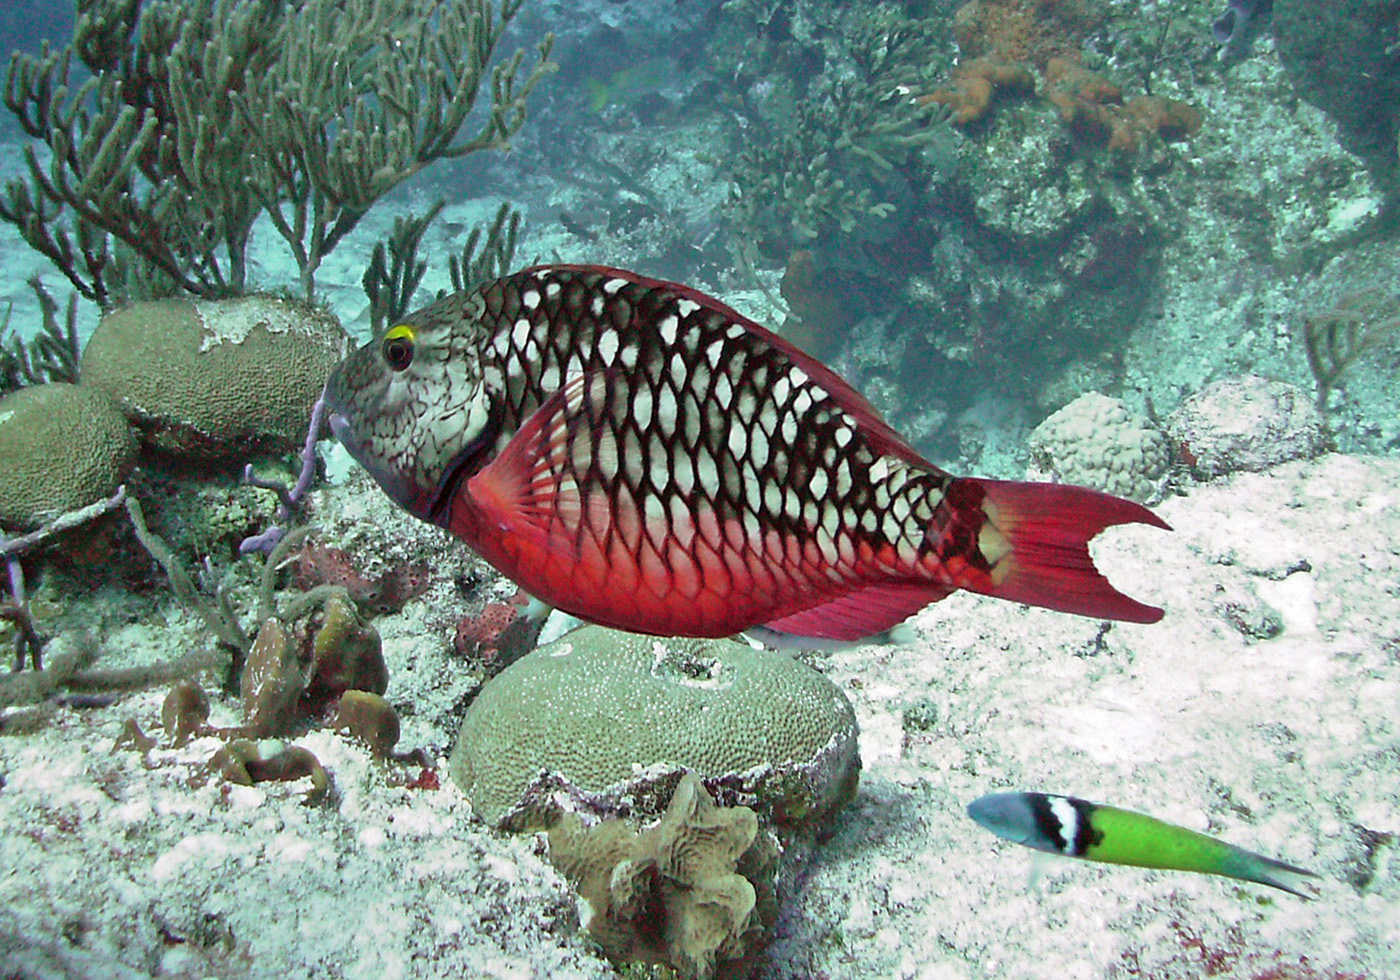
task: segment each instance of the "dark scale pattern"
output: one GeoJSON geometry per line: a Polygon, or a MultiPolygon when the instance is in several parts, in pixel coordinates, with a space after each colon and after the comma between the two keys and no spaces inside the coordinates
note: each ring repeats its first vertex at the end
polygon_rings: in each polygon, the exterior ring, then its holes
{"type": "MultiPolygon", "coordinates": [[[[883,554],[890,569],[912,566],[917,546],[947,483],[945,475],[897,462],[886,470],[879,492],[870,472],[876,457],[845,410],[780,347],[721,313],[668,290],[599,273],[550,270],[541,277],[526,272],[492,285],[485,294],[489,333],[507,342],[493,347],[507,381],[509,409],[500,444],[572,373],[601,371],[607,383],[582,395],[564,457],[579,464],[565,479],[577,485],[602,488],[610,502],[629,498],[647,519],[648,538],[659,551],[678,542],[666,539],[665,518],[675,516],[697,523],[714,547],[728,525],[731,547],[767,550],[808,586],[856,574],[859,559],[883,554]],[[902,496],[905,503],[899,518],[891,514],[891,503],[902,496]],[[700,522],[702,511],[714,514],[718,528],[700,522]]],[[[635,555],[641,539],[624,528],[618,530],[629,552],[635,555]]],[[[602,547],[611,541],[608,529],[577,527],[577,535],[602,532],[602,547]]],[[[698,562],[693,544],[682,544],[698,562]]]]}

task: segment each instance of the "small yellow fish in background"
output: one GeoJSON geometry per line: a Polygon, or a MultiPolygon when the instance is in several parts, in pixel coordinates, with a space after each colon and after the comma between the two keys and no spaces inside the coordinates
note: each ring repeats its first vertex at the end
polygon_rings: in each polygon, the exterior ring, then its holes
{"type": "Polygon", "coordinates": [[[1309,900],[1315,896],[1316,888],[1308,879],[1318,878],[1316,874],[1147,815],[1066,796],[1029,792],[1004,792],[981,797],[968,806],[969,817],[998,836],[1043,852],[1121,865],[1212,874],[1268,885],[1309,900]]]}

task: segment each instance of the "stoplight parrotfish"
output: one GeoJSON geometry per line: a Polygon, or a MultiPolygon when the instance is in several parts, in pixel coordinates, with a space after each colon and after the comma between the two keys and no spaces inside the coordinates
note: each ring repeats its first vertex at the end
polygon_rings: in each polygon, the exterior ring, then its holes
{"type": "Polygon", "coordinates": [[[1094,617],[1152,624],[1163,612],[1117,592],[1093,565],[1087,542],[1108,526],[1138,522],[1166,529],[1164,521],[1136,503],[1080,487],[953,477],[921,457],[844,381],[809,355],[713,298],[688,287],[606,267],[551,265],[535,267],[439,300],[387,328],[335,368],[325,393],[333,433],[391,497],[415,515],[449,530],[528,593],[580,619],[645,634],[720,637],[764,626],[766,636],[805,642],[846,642],[886,633],[913,613],[959,589],[1094,617]]]}
{"type": "Polygon", "coordinates": [[[1005,792],[983,796],[968,805],[968,816],[1001,838],[1045,852],[1107,863],[1218,875],[1272,886],[1308,900],[1315,896],[1315,888],[1309,880],[1319,877],[1314,873],[1241,848],[1200,833],[1140,813],[1065,796],[1031,792],[1005,792]]]}

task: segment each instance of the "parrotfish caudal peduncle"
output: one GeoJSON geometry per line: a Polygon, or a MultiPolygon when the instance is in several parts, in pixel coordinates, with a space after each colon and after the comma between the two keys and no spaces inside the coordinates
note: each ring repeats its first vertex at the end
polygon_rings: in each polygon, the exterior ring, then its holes
{"type": "Polygon", "coordinates": [[[1203,834],[1139,813],[1069,797],[1030,792],[1007,792],[983,796],[968,806],[969,817],[1002,838],[1042,851],[1106,863],[1213,874],[1267,885],[1310,899],[1308,879],[1317,878],[1313,872],[1254,853],[1203,834]]]}
{"type": "Polygon", "coordinates": [[[626,630],[664,635],[723,636],[759,627],[789,638],[852,641],[888,630],[924,606],[961,589],[1084,615],[1151,624],[1163,614],[1116,591],[1091,563],[1087,542],[1108,526],[1136,522],[1168,526],[1138,504],[1079,487],[953,477],[921,458],[853,388],[811,357],[711,297],[684,286],[601,266],[539,266],[441,299],[392,326],[338,365],[325,390],[332,431],[390,495],[414,515],[446,528],[535,597],[583,619],[626,630]]]}

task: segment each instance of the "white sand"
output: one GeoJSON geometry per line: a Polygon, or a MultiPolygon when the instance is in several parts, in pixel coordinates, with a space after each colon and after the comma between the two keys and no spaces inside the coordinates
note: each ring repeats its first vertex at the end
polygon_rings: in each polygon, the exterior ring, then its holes
{"type": "MultiPolygon", "coordinates": [[[[1400,881],[1386,845],[1369,864],[1358,831],[1400,832],[1400,595],[1400,461],[1333,456],[1193,489],[1157,508],[1176,530],[1115,529],[1096,550],[1112,580],[1131,595],[1168,608],[1157,626],[1113,625],[958,594],[920,615],[918,645],[845,651],[825,662],[860,714],[865,771],[860,793],[820,848],[801,893],[789,896],[764,976],[775,978],[1309,978],[1400,975],[1400,881]],[[1035,854],[986,834],[963,814],[973,797],[1007,788],[1067,793],[1154,814],[1319,872],[1316,902],[1230,880],[1049,859],[1035,888],[1026,886],[1035,854]],[[1270,606],[1286,626],[1274,639],[1252,639],[1231,623],[1257,618],[1270,606]],[[1364,867],[1375,875],[1363,890],[1352,884],[1364,867]]],[[[488,833],[454,786],[414,791],[336,734],[320,731],[301,739],[332,771],[338,795],[332,806],[302,806],[304,784],[190,785],[217,740],[139,753],[110,748],[127,717],[158,736],[159,690],[99,710],[63,710],[39,733],[0,740],[0,977],[563,978],[615,976],[578,933],[569,891],[542,859],[540,842],[488,833]]],[[[422,706],[407,725],[406,744],[445,744],[441,629],[422,600],[382,621],[394,703],[422,706]]],[[[350,513],[378,513],[383,497],[357,480],[342,492],[350,513]]],[[[423,549],[439,549],[437,533],[422,529],[423,549]]],[[[407,518],[384,534],[418,534],[407,518]]],[[[215,718],[231,722],[235,706],[220,703],[215,718]]]]}

